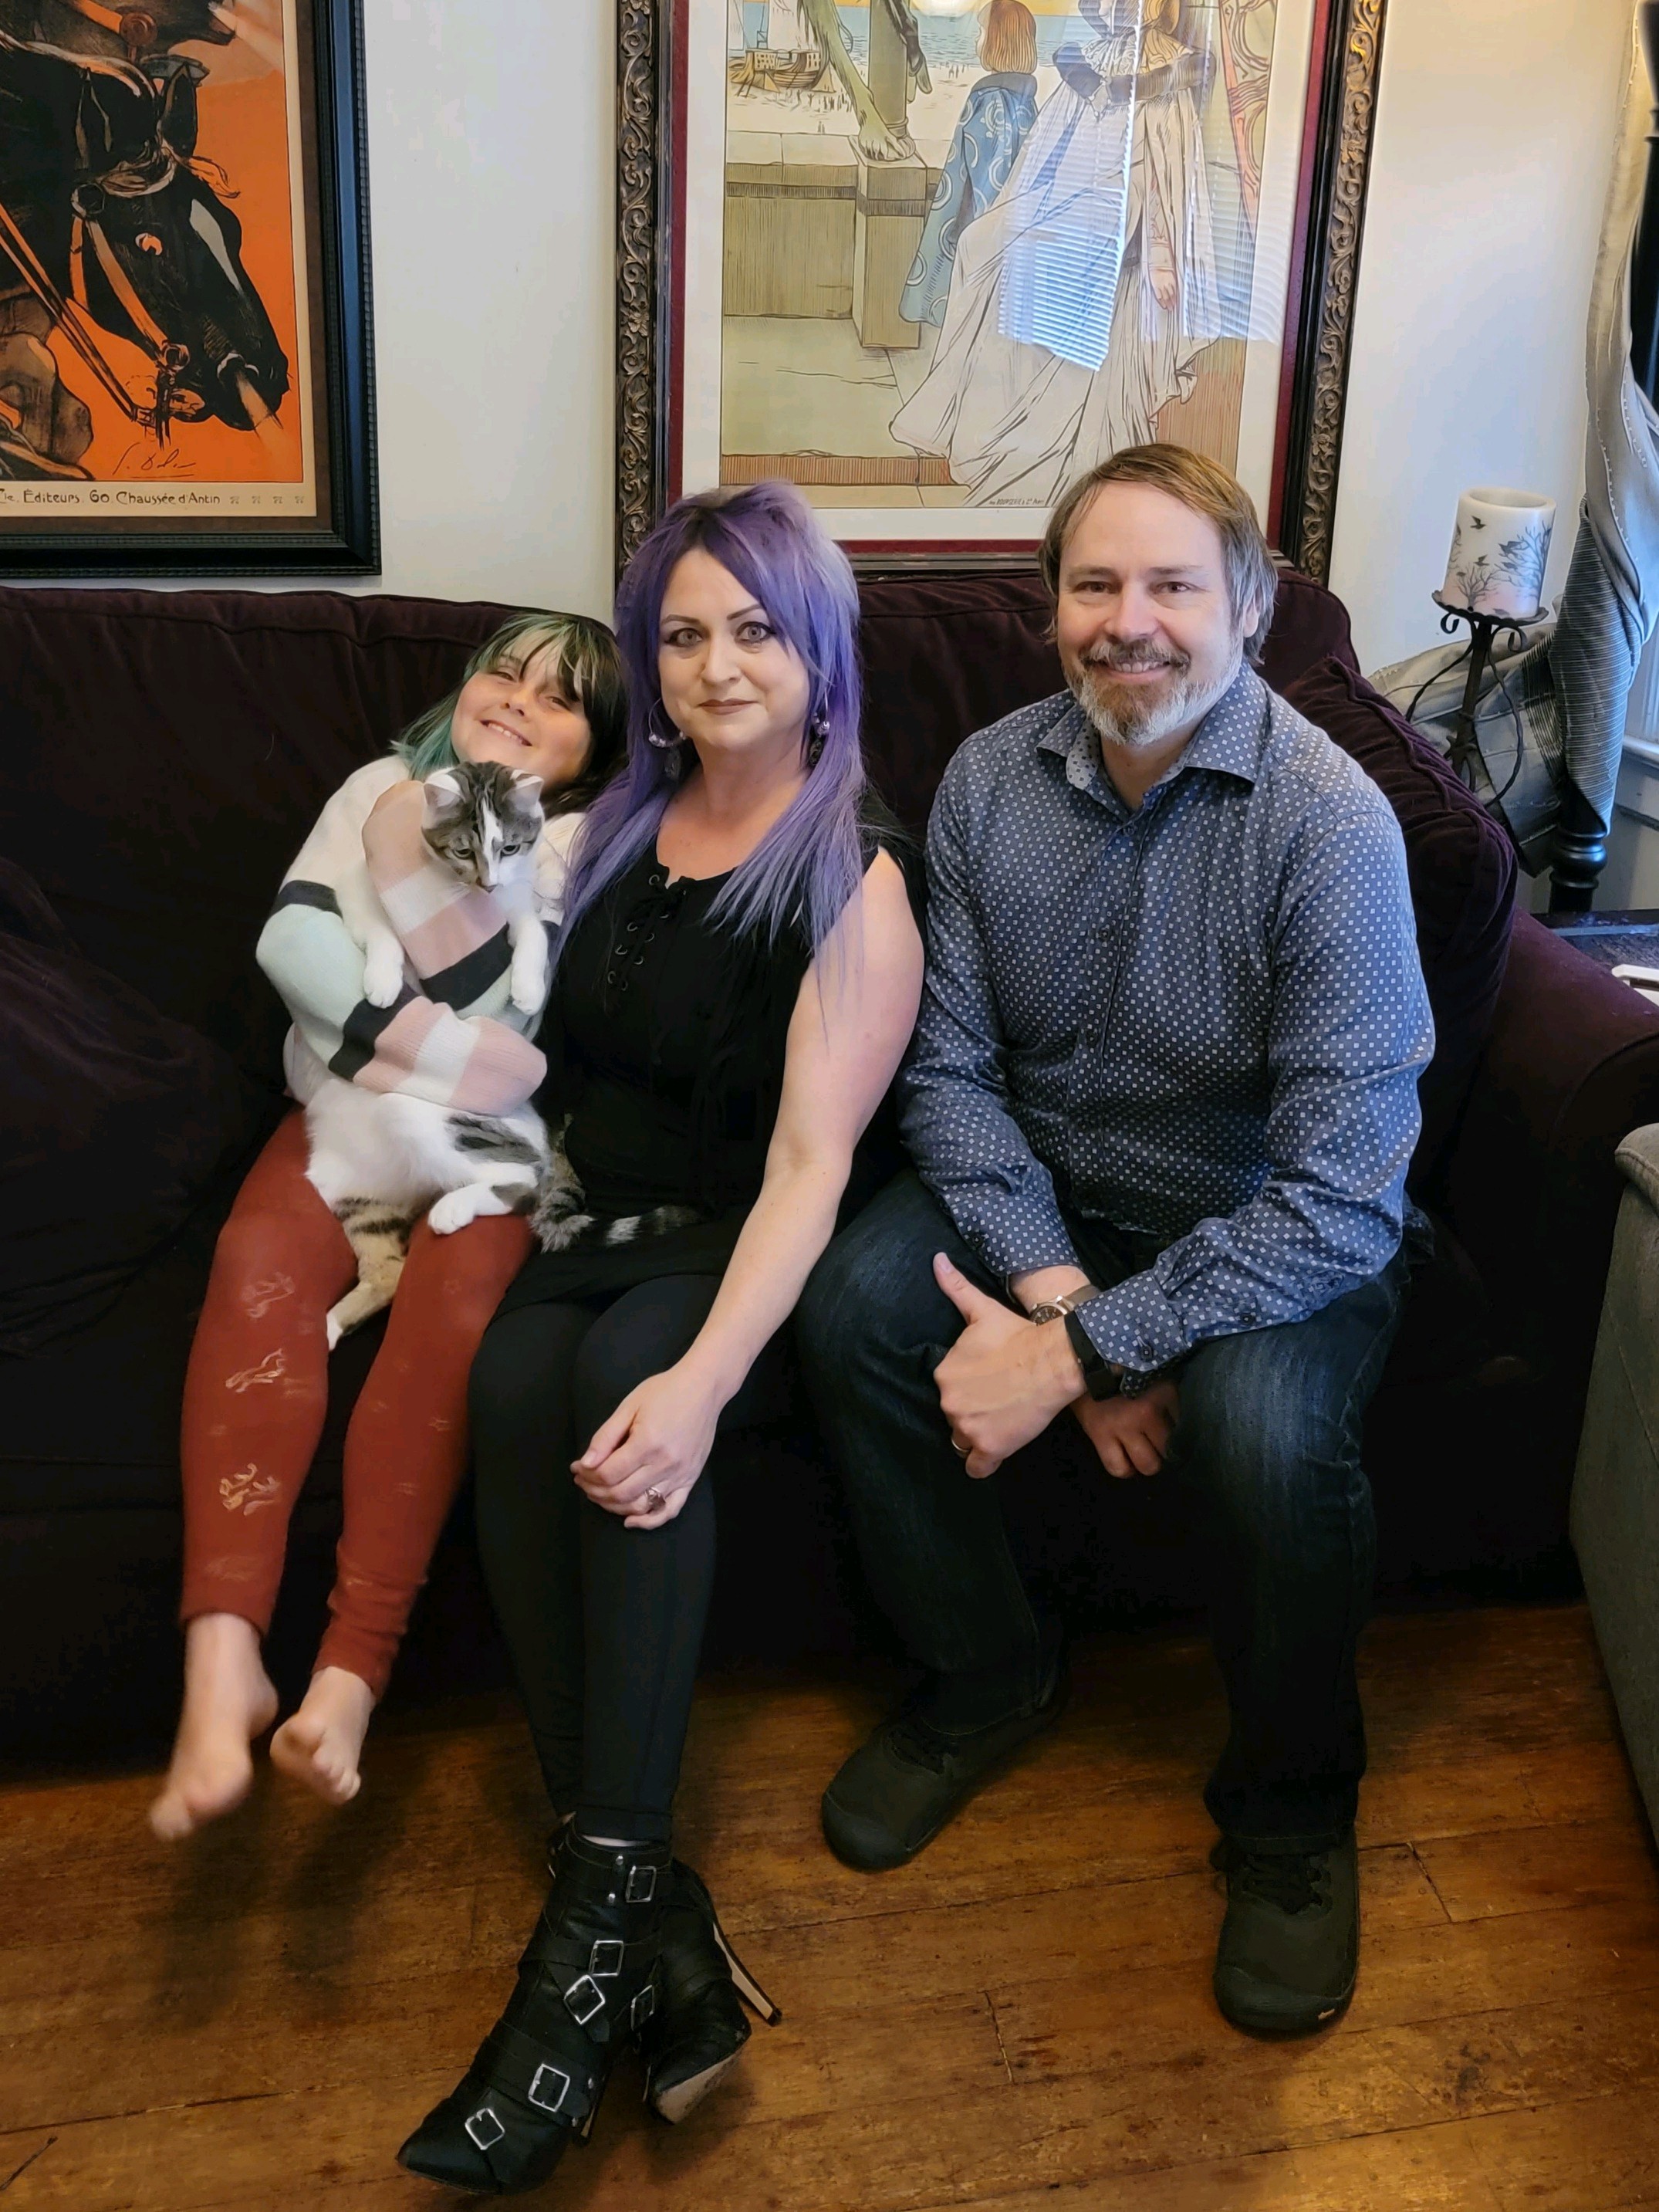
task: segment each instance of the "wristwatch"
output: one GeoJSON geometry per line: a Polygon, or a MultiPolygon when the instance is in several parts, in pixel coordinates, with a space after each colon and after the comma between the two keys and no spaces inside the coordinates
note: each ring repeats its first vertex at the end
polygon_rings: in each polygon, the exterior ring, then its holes
{"type": "Polygon", "coordinates": [[[1119,1375],[1094,1344],[1078,1316],[1078,1309],[1102,1294],[1097,1286],[1086,1283],[1075,1291],[1042,1303],[1030,1310],[1029,1318],[1034,1324],[1045,1324],[1057,1320],[1064,1322],[1070,1345],[1081,1369],[1089,1396],[1099,1401],[1115,1394],[1119,1387],[1119,1375]]]}

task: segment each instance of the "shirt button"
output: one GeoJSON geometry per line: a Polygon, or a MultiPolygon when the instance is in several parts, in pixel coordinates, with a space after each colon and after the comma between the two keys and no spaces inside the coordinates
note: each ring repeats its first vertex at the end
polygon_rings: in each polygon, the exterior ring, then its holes
{"type": "Polygon", "coordinates": [[[1152,1342],[1147,1340],[1140,1340],[1136,1346],[1137,1357],[1143,1362],[1150,1363],[1156,1358],[1156,1347],[1152,1342]]]}
{"type": "Polygon", "coordinates": [[[1246,1328],[1253,1328],[1257,1324],[1260,1317],[1258,1312],[1253,1307],[1246,1307],[1240,1310],[1239,1319],[1246,1328]]]}

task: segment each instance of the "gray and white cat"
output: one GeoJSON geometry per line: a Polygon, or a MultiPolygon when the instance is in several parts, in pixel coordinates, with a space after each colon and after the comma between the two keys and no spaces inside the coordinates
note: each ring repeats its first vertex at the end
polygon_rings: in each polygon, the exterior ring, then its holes
{"type": "MultiPolygon", "coordinates": [[[[424,779],[426,844],[464,884],[488,890],[507,921],[512,957],[508,991],[514,1006],[525,1014],[538,1014],[546,999],[550,971],[547,939],[537,900],[537,852],[545,825],[541,803],[542,780],[527,772],[487,763],[463,763],[434,771],[424,779]]],[[[378,896],[364,858],[343,873],[337,888],[343,921],[365,953],[364,995],[372,1005],[383,1007],[395,1003],[404,982],[405,952],[378,896]]]]}
{"type": "MultiPolygon", "coordinates": [[[[329,1346],[390,1303],[403,1270],[411,1228],[425,1211],[435,1233],[449,1234],[483,1215],[530,1212],[552,1166],[546,1125],[531,1105],[499,1116],[454,1110],[406,1094],[374,1092],[330,1073],[306,1106],[310,1149],[307,1176],[339,1220],[357,1259],[358,1281],[326,1316],[329,1346]]],[[[538,778],[492,764],[463,764],[426,778],[425,842],[464,883],[489,891],[508,916],[511,999],[522,1014],[536,1016],[546,998],[550,967],[545,931],[537,911],[534,887],[537,847],[544,827],[538,778]]],[[[372,884],[366,863],[346,869],[337,889],[343,921],[365,953],[365,995],[376,1006],[391,1006],[404,987],[404,951],[372,884]]]]}

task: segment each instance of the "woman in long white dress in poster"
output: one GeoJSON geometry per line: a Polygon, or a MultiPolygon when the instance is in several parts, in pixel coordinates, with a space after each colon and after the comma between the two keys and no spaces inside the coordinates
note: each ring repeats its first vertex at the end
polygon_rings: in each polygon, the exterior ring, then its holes
{"type": "Polygon", "coordinates": [[[1208,58],[1171,35],[1177,0],[1081,0],[1080,12],[1097,39],[1055,55],[1062,80],[1041,112],[998,201],[962,238],[939,349],[927,377],[891,422],[895,439],[948,459],[954,480],[969,487],[973,503],[1050,507],[1075,476],[1119,447],[1151,440],[1162,407],[1192,392],[1199,356],[1223,330],[1200,105],[1210,77],[1208,58]]]}

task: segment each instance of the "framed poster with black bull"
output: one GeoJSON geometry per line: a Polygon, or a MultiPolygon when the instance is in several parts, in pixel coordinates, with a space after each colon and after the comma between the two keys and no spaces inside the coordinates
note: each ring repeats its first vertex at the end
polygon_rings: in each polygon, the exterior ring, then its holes
{"type": "Polygon", "coordinates": [[[379,566],[359,0],[0,0],[0,574],[370,573],[379,566]]]}
{"type": "Polygon", "coordinates": [[[795,481],[856,560],[885,568],[1028,562],[1048,512],[1073,478],[1119,447],[1160,437],[1196,447],[1237,471],[1285,555],[1322,577],[1328,566],[1384,0],[619,0],[618,542],[623,558],[665,501],[687,489],[775,476],[795,481]]]}

